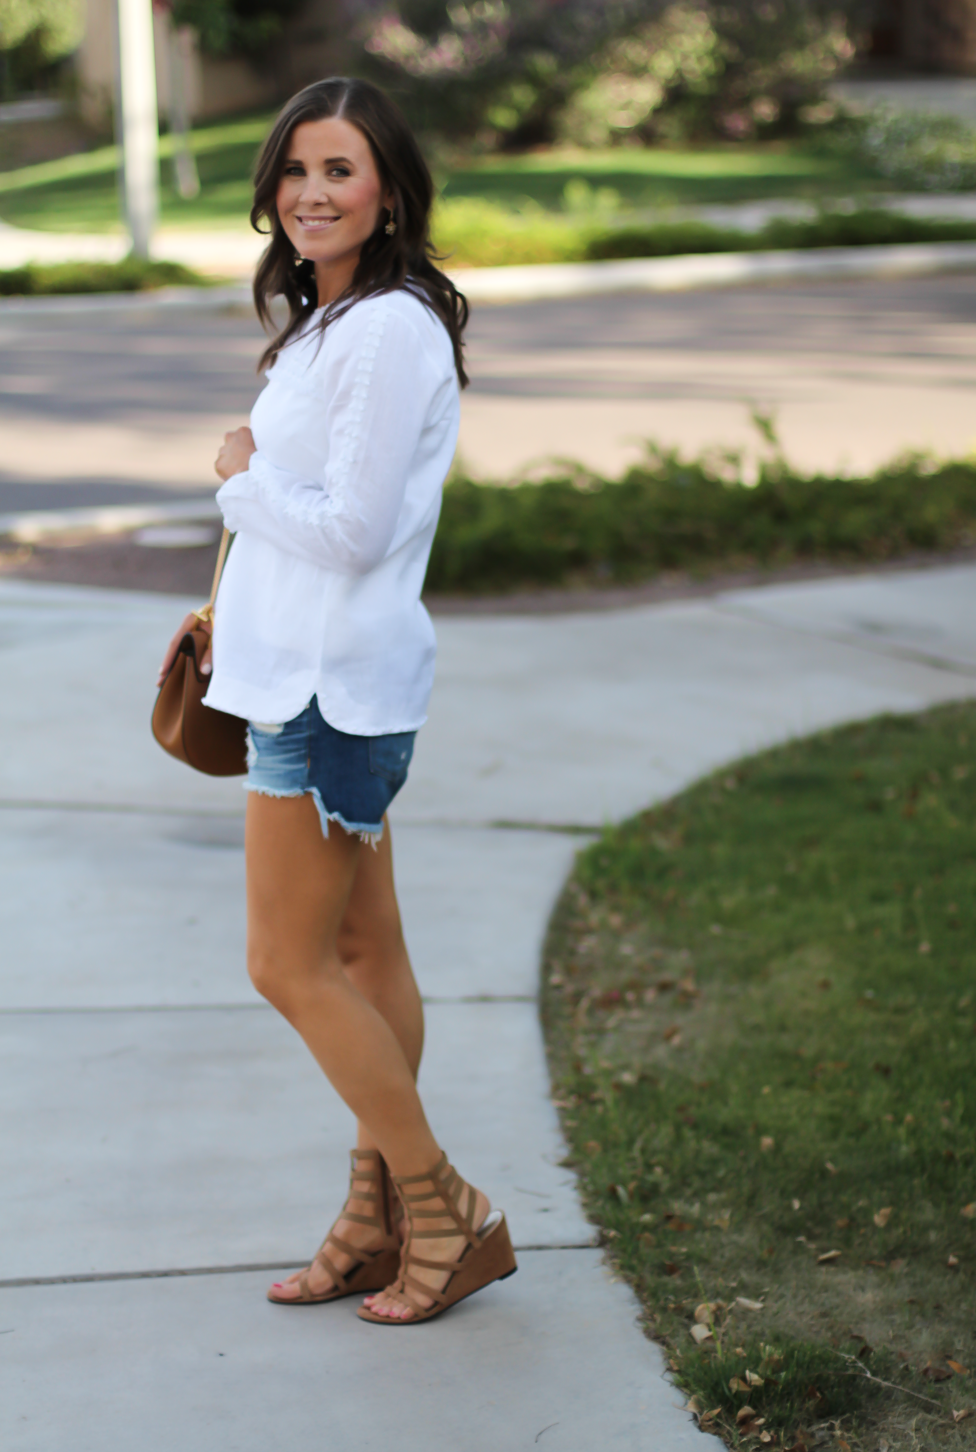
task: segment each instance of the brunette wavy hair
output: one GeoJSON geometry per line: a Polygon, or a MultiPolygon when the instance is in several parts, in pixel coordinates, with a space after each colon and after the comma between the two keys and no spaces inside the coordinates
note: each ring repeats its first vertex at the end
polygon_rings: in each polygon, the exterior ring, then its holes
{"type": "Polygon", "coordinates": [[[300,260],[277,215],[276,195],[294,128],[303,123],[336,116],[357,127],[367,140],[383,184],[395,197],[396,232],[388,236],[382,218],[363,246],[350,287],[323,313],[322,330],[360,299],[401,289],[413,291],[442,320],[451,338],[460,386],[468,385],[463,358],[463,333],[469,317],[468,302],[436,264],[441,260],[430,239],[430,216],[434,195],[432,177],[407,121],[393,101],[379,88],[365,80],[336,77],[313,83],[294,96],[280,112],[263,146],[256,166],[250,222],[254,229],[271,237],[256,271],[253,288],[256,311],[267,332],[274,333],[270,302],[279,295],[288,302],[289,320],[271,340],[258,365],[266,368],[318,307],[313,262],[300,260]]]}

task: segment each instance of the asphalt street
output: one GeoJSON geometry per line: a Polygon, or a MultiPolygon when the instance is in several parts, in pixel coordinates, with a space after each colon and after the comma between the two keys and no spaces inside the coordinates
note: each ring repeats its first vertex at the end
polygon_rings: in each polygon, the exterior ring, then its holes
{"type": "MultiPolygon", "coordinates": [[[[774,413],[788,457],[803,468],[871,469],[907,448],[959,456],[974,443],[973,403],[976,386],[976,294],[970,276],[958,275],[895,281],[850,281],[663,295],[628,295],[476,308],[468,338],[472,386],[464,396],[460,455],[479,477],[500,477],[552,455],[575,458],[613,472],[641,453],[643,439],[694,451],[707,447],[755,448],[758,436],[748,417],[753,406],[774,413]]],[[[0,315],[0,422],[4,443],[0,473],[0,511],[158,501],[211,492],[212,462],[221,434],[244,420],[261,382],[254,369],[261,345],[258,323],[246,310],[160,309],[151,304],[122,313],[0,315]]]]}

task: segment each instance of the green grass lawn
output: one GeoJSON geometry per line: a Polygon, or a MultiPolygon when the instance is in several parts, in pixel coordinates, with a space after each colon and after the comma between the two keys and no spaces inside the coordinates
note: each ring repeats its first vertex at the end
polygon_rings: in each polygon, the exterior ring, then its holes
{"type": "Polygon", "coordinates": [[[528,201],[551,211],[564,209],[567,184],[581,179],[593,189],[612,188],[625,208],[650,209],[679,205],[721,204],[776,197],[819,199],[893,188],[868,167],[846,156],[803,142],[750,146],[718,145],[702,148],[649,148],[594,151],[555,149],[519,156],[490,156],[470,165],[444,168],[440,179],[444,198],[479,197],[515,209],[528,201]]]}
{"type": "Polygon", "coordinates": [[[707,1427],[751,1447],[930,1448],[976,1446],[976,1408],[976,1146],[973,1088],[976,1026],[976,706],[967,702],[913,717],[887,717],[801,740],[723,770],[678,797],[612,829],[582,853],[552,921],[545,955],[543,1010],[556,1096],[587,1206],[616,1264],[641,1297],[649,1332],[665,1343],[673,1371],[707,1427]]]}
{"type": "MultiPolygon", "coordinates": [[[[0,174],[0,219],[18,226],[54,231],[109,231],[121,228],[117,171],[118,149],[111,146],[0,174]]],[[[161,221],[164,225],[203,228],[219,226],[246,227],[252,194],[250,178],[255,156],[271,121],[270,115],[199,128],[191,134],[201,182],[200,196],[192,201],[183,200],[174,189],[171,163],[172,137],[161,137],[161,221]]]]}
{"type": "MultiPolygon", "coordinates": [[[[567,186],[586,211],[587,195],[580,182],[590,188],[591,203],[618,214],[670,206],[739,201],[777,196],[819,199],[891,187],[860,164],[811,145],[777,143],[759,147],[716,146],[703,149],[649,149],[596,152],[558,150],[513,157],[489,157],[465,164],[436,164],[437,182],[448,205],[474,200],[492,204],[491,212],[566,214],[567,186]]],[[[116,147],[104,148],[0,174],[0,218],[15,225],[52,231],[105,231],[120,227],[116,147]]],[[[162,137],[161,221],[165,226],[246,226],[251,197],[250,177],[255,156],[272,118],[266,114],[197,128],[191,136],[202,185],[198,199],[183,201],[172,186],[172,137],[162,137]]]]}

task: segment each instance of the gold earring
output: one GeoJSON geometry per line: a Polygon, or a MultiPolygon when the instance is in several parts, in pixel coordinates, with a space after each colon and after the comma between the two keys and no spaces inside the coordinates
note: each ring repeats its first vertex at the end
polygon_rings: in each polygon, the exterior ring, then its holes
{"type": "Polygon", "coordinates": [[[393,212],[391,211],[389,220],[386,225],[384,230],[388,236],[394,235],[397,229],[397,224],[393,212]]]}

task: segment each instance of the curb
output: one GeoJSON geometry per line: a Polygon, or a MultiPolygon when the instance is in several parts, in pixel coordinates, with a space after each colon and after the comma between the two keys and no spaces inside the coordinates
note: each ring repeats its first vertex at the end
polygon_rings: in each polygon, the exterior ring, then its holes
{"type": "Polygon", "coordinates": [[[734,286],[812,277],[882,277],[976,269],[976,242],[931,244],[902,244],[868,247],[684,255],[665,258],[476,269],[452,273],[453,279],[471,301],[490,302],[528,301],[625,292],[666,292],[734,286]]]}
{"type": "Polygon", "coordinates": [[[221,514],[212,496],[208,499],[191,498],[183,502],[140,505],[122,505],[99,507],[82,507],[59,510],[40,510],[0,515],[0,535],[23,544],[38,543],[43,537],[78,532],[95,535],[112,535],[155,525],[182,523],[200,520],[218,522],[221,514]]]}
{"type": "MultiPolygon", "coordinates": [[[[497,304],[627,293],[688,291],[822,277],[894,277],[976,270],[976,242],[898,244],[885,246],[684,255],[673,257],[453,270],[449,276],[471,302],[497,304]]],[[[217,309],[251,303],[250,287],[243,285],[207,289],[171,288],[149,293],[97,294],[0,300],[0,317],[178,307],[217,309]]]]}
{"type": "Polygon", "coordinates": [[[148,308],[157,309],[193,307],[204,310],[225,308],[242,305],[253,306],[250,284],[241,284],[214,288],[171,287],[142,292],[101,293],[27,297],[0,298],[0,318],[46,315],[59,316],[97,312],[123,312],[148,308]]]}

